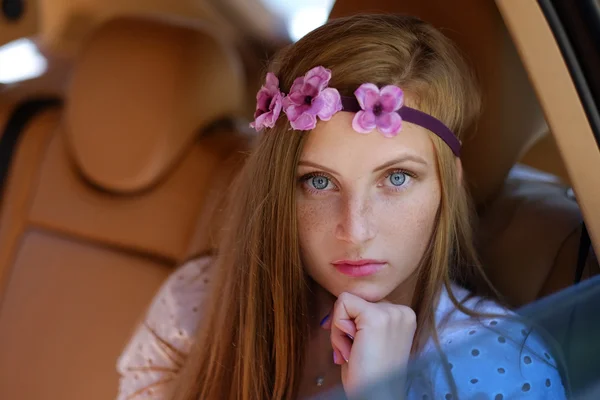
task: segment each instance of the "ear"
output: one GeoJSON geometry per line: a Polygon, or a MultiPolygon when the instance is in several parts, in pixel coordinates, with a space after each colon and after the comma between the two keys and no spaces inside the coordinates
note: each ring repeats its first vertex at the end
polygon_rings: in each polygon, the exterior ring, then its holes
{"type": "Polygon", "coordinates": [[[459,185],[463,183],[463,169],[461,159],[458,157],[457,156],[455,160],[456,166],[456,173],[459,185]]]}

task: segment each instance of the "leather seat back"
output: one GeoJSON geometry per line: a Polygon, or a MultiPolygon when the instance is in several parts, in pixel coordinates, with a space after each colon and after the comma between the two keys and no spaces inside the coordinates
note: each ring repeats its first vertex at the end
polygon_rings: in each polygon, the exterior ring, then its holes
{"type": "MultiPolygon", "coordinates": [[[[211,215],[209,194],[226,192],[228,183],[220,180],[248,147],[249,135],[227,125],[221,128],[213,123],[236,115],[241,106],[244,84],[236,56],[209,32],[155,20],[126,17],[108,22],[93,34],[76,61],[64,108],[45,111],[28,125],[15,152],[0,214],[0,399],[108,399],[116,396],[118,377],[114,369],[116,361],[142,313],[162,281],[192,251],[210,251],[210,234],[196,232],[199,219],[211,215]]],[[[211,220],[211,226],[201,225],[202,229],[218,229],[218,221],[211,220]]]]}
{"type": "MultiPolygon", "coordinates": [[[[583,220],[580,209],[568,186],[556,176],[522,165],[517,165],[510,172],[503,187],[502,192],[480,210],[480,226],[478,232],[478,247],[488,275],[496,287],[505,297],[508,303],[516,307],[526,304],[570,286],[574,283],[583,220]]],[[[600,273],[593,252],[588,259],[588,264],[584,271],[584,278],[600,273]]]]}

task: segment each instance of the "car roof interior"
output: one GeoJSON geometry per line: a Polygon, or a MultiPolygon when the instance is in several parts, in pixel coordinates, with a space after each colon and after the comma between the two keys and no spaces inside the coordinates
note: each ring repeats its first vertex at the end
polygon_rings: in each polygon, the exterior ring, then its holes
{"type": "MultiPolygon", "coordinates": [[[[0,19],[0,46],[28,37],[47,61],[45,74],[17,84],[0,84],[0,152],[5,158],[0,206],[0,399],[114,399],[117,387],[116,360],[159,286],[173,269],[191,257],[216,250],[225,194],[256,136],[248,127],[267,56],[288,43],[281,21],[259,0],[244,1],[190,0],[113,1],[81,0],[59,3],[51,0],[25,1],[21,13],[0,19]]],[[[509,1],[453,0],[337,0],[331,10],[330,19],[362,12],[386,11],[416,15],[440,28],[456,42],[475,68],[484,92],[484,114],[464,144],[464,172],[478,212],[477,244],[486,272],[510,305],[519,307],[572,285],[584,214],[593,240],[600,232],[600,225],[590,224],[599,195],[587,192],[588,185],[574,148],[565,147],[561,122],[546,117],[555,103],[542,97],[547,81],[531,78],[539,63],[523,54],[532,46],[519,30],[519,20],[509,1]]],[[[584,279],[599,272],[593,249],[585,267],[584,279]]],[[[591,148],[590,139],[581,138],[580,147],[591,148]]],[[[588,159],[599,165],[593,153],[588,159]]]]}

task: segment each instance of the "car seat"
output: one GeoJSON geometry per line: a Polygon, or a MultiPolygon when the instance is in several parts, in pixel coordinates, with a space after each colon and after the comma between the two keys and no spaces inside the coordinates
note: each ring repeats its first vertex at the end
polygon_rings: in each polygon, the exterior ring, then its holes
{"type": "Polygon", "coordinates": [[[0,399],[103,400],[116,397],[118,378],[114,364],[156,290],[170,272],[193,252],[211,251],[218,226],[218,201],[208,198],[225,194],[231,169],[237,168],[252,136],[228,122],[237,116],[243,102],[244,79],[236,54],[207,27],[142,17],[118,17],[100,26],[86,41],[74,64],[63,106],[50,107],[36,114],[24,127],[11,158],[9,173],[4,187],[0,215],[0,399]]]}

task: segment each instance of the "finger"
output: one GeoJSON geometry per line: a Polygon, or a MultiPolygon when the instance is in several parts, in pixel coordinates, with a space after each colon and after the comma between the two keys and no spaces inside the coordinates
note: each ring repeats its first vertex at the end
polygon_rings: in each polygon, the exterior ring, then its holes
{"type": "Polygon", "coordinates": [[[374,305],[355,295],[348,293],[343,293],[339,295],[334,307],[334,310],[332,319],[332,323],[337,324],[340,329],[346,331],[344,332],[354,337],[355,337],[358,328],[357,323],[361,316],[366,315],[369,308],[374,305]]]}
{"type": "Polygon", "coordinates": [[[335,318],[332,320],[332,324],[338,329],[346,335],[349,339],[354,340],[354,338],[356,334],[356,326],[353,320],[339,319],[335,318]]]}
{"type": "Polygon", "coordinates": [[[321,320],[320,325],[323,329],[329,330],[331,327],[331,320],[330,315],[331,317],[331,312],[328,314],[321,320]]]}
{"type": "MultiPolygon", "coordinates": [[[[356,333],[356,328],[354,323],[350,321],[344,320],[337,321],[339,329],[346,333],[347,337],[353,341],[356,333]]],[[[321,328],[326,330],[330,330],[332,326],[333,321],[330,317],[330,313],[321,320],[320,324],[321,328]]]]}
{"type": "Polygon", "coordinates": [[[346,363],[345,362],[341,353],[337,348],[333,347],[333,360],[334,364],[338,365],[342,365],[346,363]]]}
{"type": "Polygon", "coordinates": [[[343,361],[348,362],[350,359],[351,354],[352,342],[347,336],[346,334],[342,332],[335,328],[332,328],[331,339],[332,347],[338,351],[343,361]]]}

